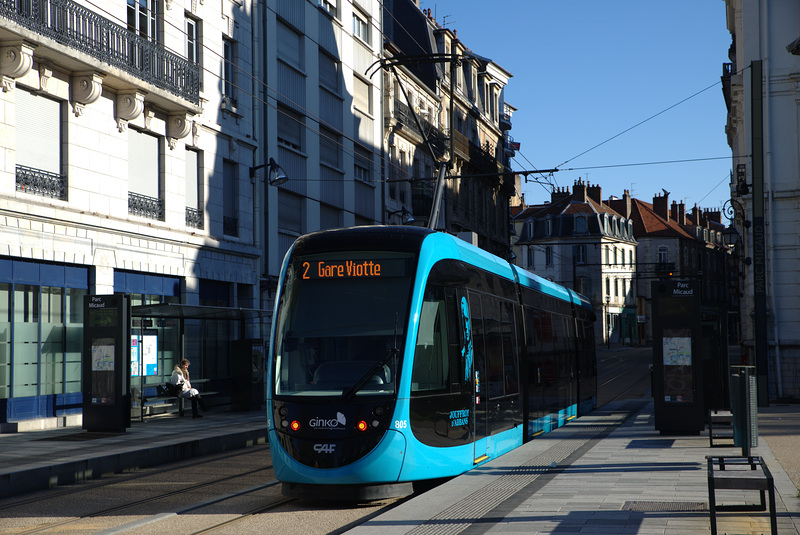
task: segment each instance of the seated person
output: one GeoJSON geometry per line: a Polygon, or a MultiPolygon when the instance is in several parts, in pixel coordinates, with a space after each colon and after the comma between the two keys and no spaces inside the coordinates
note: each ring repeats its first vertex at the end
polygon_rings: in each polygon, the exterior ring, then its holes
{"type": "Polygon", "coordinates": [[[189,360],[184,358],[175,367],[169,382],[179,387],[181,397],[190,399],[192,406],[192,410],[193,418],[202,418],[198,411],[198,403],[204,412],[206,408],[198,390],[192,387],[189,378],[188,368],[190,364],[189,360]]]}

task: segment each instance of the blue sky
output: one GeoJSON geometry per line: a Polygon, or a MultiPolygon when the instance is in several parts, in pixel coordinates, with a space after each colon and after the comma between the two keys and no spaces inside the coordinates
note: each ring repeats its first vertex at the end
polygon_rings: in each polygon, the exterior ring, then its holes
{"type": "MultiPolygon", "coordinates": [[[[420,0],[420,8],[432,9],[439,23],[457,31],[459,39],[475,53],[490,58],[514,75],[505,91],[505,100],[519,109],[512,118],[512,137],[522,145],[512,165],[515,170],[563,168],[552,177],[558,186],[571,186],[578,177],[601,186],[604,198],[630,190],[633,196],[648,202],[664,188],[670,192],[670,200],[684,201],[688,207],[720,208],[729,196],[730,152],[725,135],[726,111],[720,83],[723,62],[727,62],[731,38],[726,26],[724,0],[676,0],[658,3],[640,0],[601,2],[594,0],[420,0]],[[628,165],[681,160],[711,160],[655,165],[628,165]]],[[[528,205],[549,200],[549,191],[530,181],[521,187],[528,205]]]]}

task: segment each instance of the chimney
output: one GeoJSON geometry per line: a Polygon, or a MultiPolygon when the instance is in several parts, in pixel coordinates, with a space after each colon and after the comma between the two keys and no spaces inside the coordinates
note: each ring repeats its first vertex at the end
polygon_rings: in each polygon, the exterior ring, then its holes
{"type": "Polygon", "coordinates": [[[616,198],[608,200],[608,205],[614,210],[622,215],[627,219],[630,219],[632,211],[631,197],[630,196],[629,190],[624,190],[623,197],[622,199],[616,199],[616,198]]]}
{"type": "Polygon", "coordinates": [[[681,201],[678,205],[678,213],[677,222],[682,225],[686,225],[686,220],[685,205],[683,201],[681,201]]]}
{"type": "Polygon", "coordinates": [[[653,209],[656,214],[657,215],[668,221],[670,217],[668,201],[668,195],[656,195],[653,199],[653,209]]]}
{"type": "Polygon", "coordinates": [[[560,201],[570,196],[570,192],[569,192],[568,188],[556,188],[551,193],[551,203],[555,203],[560,201]]]}
{"type": "Polygon", "coordinates": [[[584,203],[586,202],[586,185],[580,178],[574,182],[572,198],[573,198],[573,201],[584,203]]]}
{"type": "Polygon", "coordinates": [[[601,205],[603,204],[602,199],[602,188],[598,185],[589,185],[587,182],[588,190],[587,188],[589,198],[593,199],[597,203],[601,205]]]}
{"type": "Polygon", "coordinates": [[[678,218],[678,206],[677,201],[673,200],[671,205],[670,208],[670,215],[671,219],[679,223],[680,223],[679,219],[678,218]]]}

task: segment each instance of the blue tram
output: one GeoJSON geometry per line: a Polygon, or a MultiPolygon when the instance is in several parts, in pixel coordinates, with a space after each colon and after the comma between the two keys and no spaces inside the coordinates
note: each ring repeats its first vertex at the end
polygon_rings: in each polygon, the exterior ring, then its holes
{"type": "Polygon", "coordinates": [[[586,299],[573,291],[547,281],[448,234],[415,227],[375,226],[322,231],[300,237],[287,254],[282,267],[271,335],[267,390],[268,436],[274,468],[285,495],[326,499],[366,500],[411,494],[414,481],[456,476],[596,407],[597,379],[593,332],[594,312],[586,299]]]}

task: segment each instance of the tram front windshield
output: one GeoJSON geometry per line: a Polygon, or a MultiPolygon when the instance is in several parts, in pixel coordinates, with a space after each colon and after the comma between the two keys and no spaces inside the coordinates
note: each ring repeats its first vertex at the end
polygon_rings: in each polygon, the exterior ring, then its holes
{"type": "Polygon", "coordinates": [[[294,257],[288,267],[277,314],[274,359],[274,395],[341,396],[388,395],[395,393],[399,364],[401,359],[412,280],[413,256],[408,254],[361,251],[349,254],[337,253],[294,257]]]}

